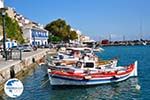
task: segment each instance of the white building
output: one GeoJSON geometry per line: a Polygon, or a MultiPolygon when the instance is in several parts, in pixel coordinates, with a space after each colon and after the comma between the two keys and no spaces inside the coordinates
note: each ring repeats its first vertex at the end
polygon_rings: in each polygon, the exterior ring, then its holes
{"type": "Polygon", "coordinates": [[[37,23],[32,21],[25,17],[21,14],[17,13],[18,12],[14,9],[16,8],[8,7],[7,11],[6,11],[9,17],[17,21],[19,25],[22,29],[23,33],[23,36],[27,43],[30,43],[32,45],[43,45],[48,44],[47,39],[48,41],[48,31],[44,29],[43,30],[43,26],[37,23]]]}
{"type": "Polygon", "coordinates": [[[4,0],[0,0],[0,8],[4,8],[4,0]]]}
{"type": "MultiPolygon", "coordinates": [[[[5,43],[6,49],[12,48],[13,46],[17,46],[17,42],[14,40],[11,41],[10,39],[7,39],[5,43]]],[[[1,46],[0,44],[0,48],[3,48],[3,43],[1,46]]],[[[2,41],[2,40],[1,39],[1,41],[2,41]]]]}
{"type": "Polygon", "coordinates": [[[91,40],[89,36],[81,35],[80,40],[80,41],[85,42],[87,42],[91,40]]]}
{"type": "Polygon", "coordinates": [[[76,31],[78,38],[77,40],[71,41],[72,42],[76,42],[80,43],[87,42],[95,42],[95,40],[91,40],[91,38],[89,36],[83,35],[81,31],[79,30],[78,30],[71,28],[71,31],[76,31]]]}
{"type": "Polygon", "coordinates": [[[17,46],[17,44],[15,40],[11,41],[9,40],[5,42],[6,48],[12,48],[13,46],[17,46]]]}
{"type": "Polygon", "coordinates": [[[44,29],[38,28],[24,28],[23,30],[23,34],[25,38],[26,41],[27,39],[27,43],[28,42],[32,45],[47,45],[48,43],[47,39],[48,41],[48,31],[44,29]]]}

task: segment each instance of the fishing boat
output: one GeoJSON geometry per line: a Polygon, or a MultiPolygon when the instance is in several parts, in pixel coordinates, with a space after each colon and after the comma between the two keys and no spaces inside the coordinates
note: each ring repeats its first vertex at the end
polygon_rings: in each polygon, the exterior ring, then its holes
{"type": "Polygon", "coordinates": [[[96,52],[103,52],[104,50],[104,49],[100,47],[98,48],[94,48],[93,51],[96,52]]]}
{"type": "MultiPolygon", "coordinates": [[[[51,64],[47,65],[50,67],[48,68],[53,70],[57,69],[61,69],[61,70],[69,68],[79,68],[86,69],[82,67],[84,63],[85,65],[86,63],[84,62],[87,62],[86,60],[88,59],[81,59],[83,60],[73,61],[63,61],[58,64],[51,64]]],[[[104,69],[105,67],[110,68],[116,67],[117,65],[118,60],[117,59],[113,59],[111,60],[105,60],[97,62],[93,60],[88,60],[88,61],[89,62],[93,63],[94,68],[99,69],[104,69]]]]}
{"type": "Polygon", "coordinates": [[[99,57],[95,55],[93,51],[93,49],[85,47],[79,47],[77,48],[71,47],[67,48],[66,48],[65,52],[58,52],[56,56],[54,56],[49,62],[49,60],[46,62],[48,66],[52,66],[63,65],[70,65],[75,64],[80,61],[83,60],[89,59],[95,61],[98,65],[105,66],[115,66],[117,65],[117,61],[119,61],[115,58],[108,60],[102,60],[98,58],[99,57]]]}
{"type": "Polygon", "coordinates": [[[62,50],[58,52],[57,51],[57,55],[53,57],[53,60],[64,60],[62,59],[71,60],[71,59],[74,60],[78,59],[82,56],[81,55],[85,54],[89,55],[93,55],[93,49],[85,47],[75,47],[77,48],[73,47],[67,47],[69,48],[64,48],[62,53],[62,50]]]}
{"type": "Polygon", "coordinates": [[[82,61],[80,65],[70,66],[55,66],[55,68],[48,68],[48,74],[51,86],[52,85],[94,85],[110,83],[123,81],[131,77],[136,77],[138,75],[137,72],[137,61],[134,62],[134,64],[130,64],[129,66],[124,66],[110,67],[98,67],[94,64],[97,64],[93,61],[88,60],[86,61],[82,61]]]}

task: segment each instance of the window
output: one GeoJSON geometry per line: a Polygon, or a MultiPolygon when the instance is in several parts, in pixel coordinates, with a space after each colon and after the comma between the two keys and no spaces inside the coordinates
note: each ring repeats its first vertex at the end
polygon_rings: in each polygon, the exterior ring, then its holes
{"type": "Polygon", "coordinates": [[[35,33],[36,34],[34,30],[32,30],[32,37],[35,37],[35,33]]]}
{"type": "Polygon", "coordinates": [[[92,62],[86,62],[84,66],[84,68],[94,68],[94,63],[92,62]]]}
{"type": "Polygon", "coordinates": [[[38,45],[40,45],[40,42],[38,40],[38,45]]]}
{"type": "Polygon", "coordinates": [[[35,45],[34,42],[35,41],[32,41],[32,45],[35,45]]]}

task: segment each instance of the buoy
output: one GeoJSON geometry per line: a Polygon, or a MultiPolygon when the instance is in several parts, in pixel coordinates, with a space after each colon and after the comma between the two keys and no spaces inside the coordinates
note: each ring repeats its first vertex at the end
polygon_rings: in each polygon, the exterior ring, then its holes
{"type": "Polygon", "coordinates": [[[140,88],[142,87],[138,84],[134,87],[138,90],[142,89],[140,88]]]}
{"type": "Polygon", "coordinates": [[[50,56],[51,59],[53,59],[53,56],[50,56]]]}
{"type": "Polygon", "coordinates": [[[35,62],[35,58],[33,56],[32,61],[34,64],[35,62]]]}
{"type": "Polygon", "coordinates": [[[10,70],[10,78],[15,78],[15,74],[14,67],[11,67],[10,70]]]}
{"type": "Polygon", "coordinates": [[[40,65],[40,66],[46,63],[42,62],[38,64],[40,65]]]}

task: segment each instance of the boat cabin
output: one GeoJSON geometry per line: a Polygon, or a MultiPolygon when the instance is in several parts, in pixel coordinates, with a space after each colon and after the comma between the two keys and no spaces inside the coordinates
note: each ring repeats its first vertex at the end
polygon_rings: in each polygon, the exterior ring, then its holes
{"type": "Polygon", "coordinates": [[[87,70],[87,69],[91,70],[96,68],[95,63],[95,61],[91,60],[88,60],[84,61],[78,61],[76,65],[77,68],[79,68],[87,70]]]}
{"type": "Polygon", "coordinates": [[[85,54],[88,55],[93,55],[93,50],[90,48],[84,48],[86,47],[82,48],[84,47],[80,48],[68,47],[70,48],[66,48],[65,52],[58,52],[58,56],[60,57],[57,57],[61,59],[66,58],[71,58],[69,57],[73,58],[71,57],[77,58],[81,58],[83,54],[84,56],[85,54]]]}

